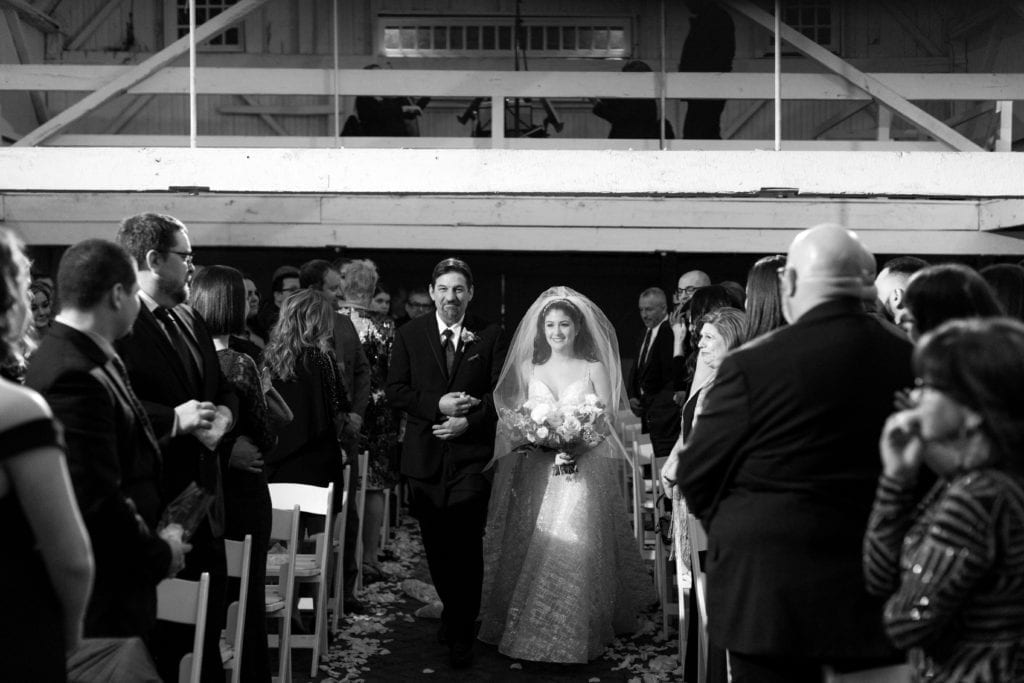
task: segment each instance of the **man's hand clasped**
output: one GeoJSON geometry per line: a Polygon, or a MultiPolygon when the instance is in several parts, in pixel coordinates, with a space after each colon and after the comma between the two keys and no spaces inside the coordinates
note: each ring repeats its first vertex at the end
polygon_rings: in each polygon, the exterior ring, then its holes
{"type": "Polygon", "coordinates": [[[192,549],[191,545],[183,541],[183,530],[180,524],[170,524],[159,532],[159,537],[169,545],[171,551],[172,557],[167,576],[171,579],[178,574],[185,566],[185,554],[192,549]]]}
{"type": "Polygon", "coordinates": [[[463,416],[481,403],[480,399],[475,398],[463,392],[449,392],[441,397],[438,406],[441,413],[449,417],[458,417],[463,416]]]}

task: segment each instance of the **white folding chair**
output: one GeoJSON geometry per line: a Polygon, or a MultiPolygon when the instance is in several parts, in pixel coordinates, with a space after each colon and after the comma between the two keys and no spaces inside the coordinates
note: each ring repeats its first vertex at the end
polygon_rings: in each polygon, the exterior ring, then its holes
{"type": "Polygon", "coordinates": [[[228,577],[238,578],[240,582],[239,597],[228,606],[226,625],[221,638],[221,658],[225,670],[231,672],[230,683],[240,683],[240,672],[244,632],[249,591],[248,585],[250,577],[252,536],[248,533],[242,541],[224,539],[228,577]]]}
{"type": "Polygon", "coordinates": [[[295,597],[295,583],[292,579],[293,569],[296,563],[297,550],[299,539],[300,510],[297,504],[284,510],[272,507],[271,542],[286,542],[287,552],[282,554],[268,554],[266,569],[266,574],[269,580],[276,576],[277,582],[267,584],[264,589],[265,618],[273,619],[278,622],[277,634],[268,634],[268,646],[277,648],[279,657],[277,683],[289,683],[291,679],[291,618],[295,597]]]}
{"type": "Polygon", "coordinates": [[[357,459],[358,471],[358,484],[355,503],[358,517],[358,531],[355,551],[357,567],[356,590],[362,590],[363,586],[362,578],[363,572],[363,548],[362,531],[365,514],[365,503],[369,452],[365,451],[358,455],[357,459]]]}
{"type": "MultiPolygon", "coordinates": [[[[311,677],[316,675],[321,655],[327,651],[327,621],[326,617],[327,601],[330,584],[328,573],[330,552],[332,545],[332,510],[334,490],[333,482],[325,488],[305,484],[287,483],[271,483],[269,487],[273,508],[282,509],[298,506],[304,514],[322,516],[324,525],[323,531],[314,534],[316,544],[314,553],[297,554],[291,568],[293,580],[297,585],[311,585],[315,594],[310,603],[314,613],[314,632],[310,634],[291,634],[288,643],[289,649],[308,648],[312,649],[311,677]]],[[[302,598],[297,602],[302,610],[302,598]]]]}
{"type": "MultiPolygon", "coordinates": [[[[707,621],[706,578],[698,553],[707,549],[707,537],[699,520],[691,514],[686,514],[687,531],[689,539],[692,585],[697,609],[695,614],[697,634],[697,674],[696,683],[705,683],[707,676],[708,646],[707,621]]],[[[680,600],[685,599],[681,596],[680,600]]]]}
{"type": "Polygon", "coordinates": [[[208,605],[210,578],[209,573],[203,571],[198,582],[175,578],[162,580],[157,587],[157,619],[180,624],[191,624],[195,626],[195,632],[192,651],[184,655],[179,664],[178,683],[199,683],[201,674],[207,609],[208,605]]]}
{"type": "Polygon", "coordinates": [[[351,465],[346,465],[343,472],[343,482],[342,503],[339,513],[335,516],[333,545],[334,551],[332,587],[331,596],[328,601],[328,610],[331,614],[331,632],[337,633],[340,617],[344,616],[344,569],[345,537],[347,530],[347,520],[348,506],[353,503],[349,498],[349,491],[351,472],[351,465]]]}

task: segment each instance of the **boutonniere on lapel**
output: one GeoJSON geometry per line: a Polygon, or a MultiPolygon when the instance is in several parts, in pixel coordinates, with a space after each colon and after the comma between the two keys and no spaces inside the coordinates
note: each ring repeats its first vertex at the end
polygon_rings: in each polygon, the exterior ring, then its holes
{"type": "Polygon", "coordinates": [[[460,341],[463,346],[476,342],[478,339],[477,335],[471,331],[465,328],[463,328],[460,335],[460,341]]]}

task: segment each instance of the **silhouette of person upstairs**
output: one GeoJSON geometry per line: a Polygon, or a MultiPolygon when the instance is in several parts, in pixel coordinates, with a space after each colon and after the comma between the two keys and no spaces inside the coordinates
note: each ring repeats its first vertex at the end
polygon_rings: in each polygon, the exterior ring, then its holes
{"type": "MultiPolygon", "coordinates": [[[[690,21],[690,29],[684,44],[679,65],[679,72],[731,72],[735,49],[735,28],[731,16],[713,0],[686,0],[686,5],[693,14],[690,21]]],[[[695,100],[686,100],[688,104],[683,133],[684,139],[721,139],[720,120],[726,100],[695,100]]]]}

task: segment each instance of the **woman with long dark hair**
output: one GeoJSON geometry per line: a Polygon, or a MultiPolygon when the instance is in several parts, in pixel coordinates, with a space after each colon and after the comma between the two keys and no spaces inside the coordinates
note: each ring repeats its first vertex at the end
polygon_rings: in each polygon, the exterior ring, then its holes
{"type": "Polygon", "coordinates": [[[780,269],[785,267],[786,259],[784,255],[773,255],[761,258],[749,269],[746,285],[746,300],[747,328],[744,336],[746,340],[754,339],[786,324],[783,314],[778,275],[780,269]]]}
{"type": "Polygon", "coordinates": [[[905,314],[900,323],[911,339],[915,342],[925,334],[948,320],[964,318],[1000,316],[1004,311],[987,283],[976,271],[962,264],[943,264],[926,267],[914,274],[908,284],[905,296],[905,314]]]}

